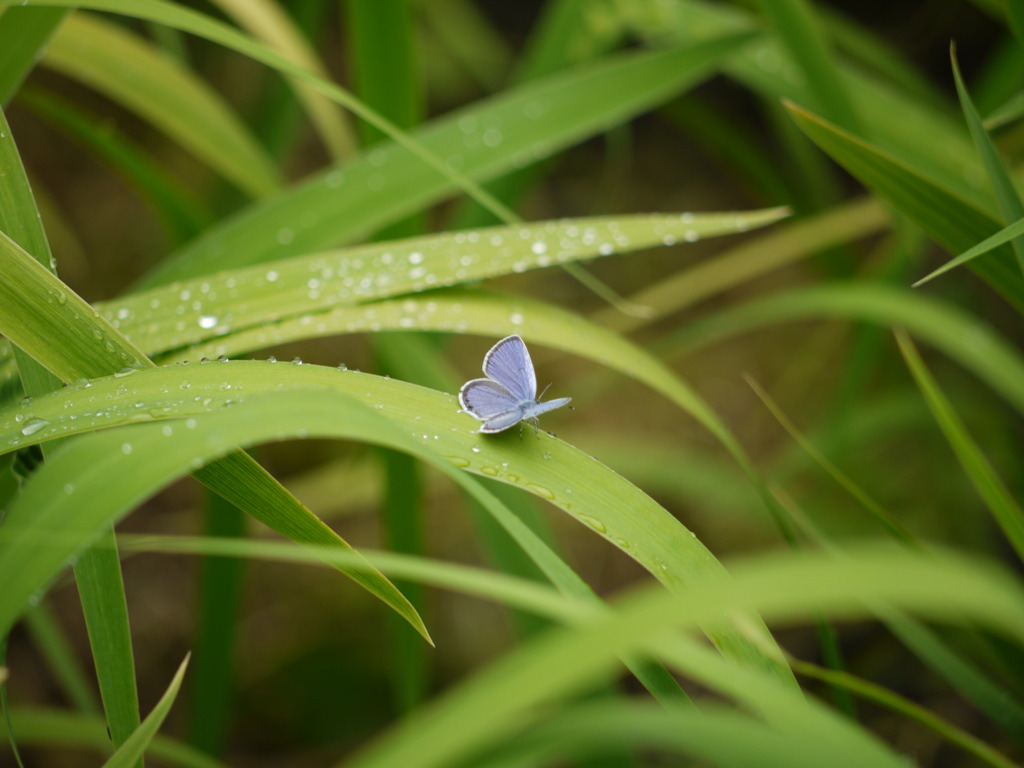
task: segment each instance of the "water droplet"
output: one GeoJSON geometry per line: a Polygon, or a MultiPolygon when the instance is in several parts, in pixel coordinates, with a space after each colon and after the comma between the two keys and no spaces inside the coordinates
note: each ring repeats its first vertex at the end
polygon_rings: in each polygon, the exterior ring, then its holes
{"type": "Polygon", "coordinates": [[[481,452],[481,448],[479,445],[475,445],[471,447],[471,451],[476,454],[478,454],[481,452]]]}
{"type": "Polygon", "coordinates": [[[291,363],[294,365],[302,365],[302,361],[300,357],[297,356],[292,359],[291,363]]]}
{"type": "Polygon", "coordinates": [[[480,469],[481,473],[491,477],[496,477],[499,472],[498,468],[494,466],[485,466],[480,469]]]}
{"type": "Polygon", "coordinates": [[[125,367],[116,372],[114,375],[115,378],[125,377],[136,373],[138,370],[137,368],[125,367]]]}
{"type": "Polygon", "coordinates": [[[129,443],[124,443],[121,447],[122,453],[128,455],[133,452],[133,446],[129,443]]]}
{"type": "Polygon", "coordinates": [[[607,529],[604,523],[597,519],[588,515],[578,514],[577,517],[583,523],[599,533],[606,533],[607,529]]]}
{"type": "Polygon", "coordinates": [[[536,242],[531,246],[531,250],[534,254],[539,255],[546,253],[547,249],[547,245],[543,242],[536,242]]]}
{"type": "Polygon", "coordinates": [[[279,274],[276,270],[272,270],[267,272],[265,277],[268,282],[276,282],[279,278],[279,274]]]}
{"type": "Polygon", "coordinates": [[[484,144],[488,147],[494,148],[500,145],[503,140],[503,135],[501,131],[495,128],[491,128],[484,132],[482,138],[484,144]]]}
{"type": "Polygon", "coordinates": [[[173,435],[173,426],[167,424],[162,427],[161,431],[163,435],[169,437],[173,435]]]}
{"type": "Polygon", "coordinates": [[[470,461],[463,457],[451,456],[453,457],[448,457],[449,461],[455,466],[460,468],[464,468],[470,466],[470,461]]]}
{"type": "Polygon", "coordinates": [[[31,418],[21,429],[21,434],[27,437],[35,434],[39,432],[49,425],[49,422],[43,419],[37,418],[31,418]]]}
{"type": "Polygon", "coordinates": [[[692,229],[690,230],[686,230],[683,234],[683,239],[687,242],[694,242],[698,240],[700,236],[698,232],[692,229]]]}
{"type": "Polygon", "coordinates": [[[266,358],[267,362],[273,363],[277,363],[277,359],[274,355],[270,355],[266,358]]]}
{"type": "Polygon", "coordinates": [[[527,483],[528,488],[538,495],[549,500],[555,500],[555,495],[553,491],[547,487],[532,483],[527,483]]]}
{"type": "Polygon", "coordinates": [[[74,485],[70,483],[67,483],[63,485],[63,490],[66,495],[70,495],[74,493],[75,489],[74,485]]]}
{"type": "Polygon", "coordinates": [[[213,329],[217,325],[218,319],[216,316],[210,315],[201,315],[198,319],[198,325],[204,329],[213,329]]]}

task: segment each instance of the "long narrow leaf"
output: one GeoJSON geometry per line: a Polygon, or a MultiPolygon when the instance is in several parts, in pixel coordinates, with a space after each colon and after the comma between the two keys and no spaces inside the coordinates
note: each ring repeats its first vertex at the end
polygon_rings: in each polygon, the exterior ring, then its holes
{"type": "MultiPolygon", "coordinates": [[[[955,47],[951,47],[950,55],[955,82],[962,108],[976,148],[982,159],[999,207],[1005,222],[1011,222],[1024,218],[1024,207],[1011,178],[1008,170],[986,130],[963,81],[955,53],[955,47]]],[[[1014,239],[1011,244],[1019,267],[1024,274],[1024,239],[1014,239]]]]}
{"type": "MultiPolygon", "coordinates": [[[[828,154],[872,190],[921,227],[934,239],[953,253],[962,252],[988,237],[1000,228],[1000,223],[991,215],[971,205],[893,157],[791,103],[788,108],[800,127],[828,154]]],[[[997,291],[1019,308],[1024,309],[1024,281],[1007,248],[1001,248],[972,261],[971,266],[997,291]]]]}
{"type": "Polygon", "coordinates": [[[962,422],[928,370],[906,332],[897,332],[896,337],[905,360],[935,419],[958,458],[965,472],[1021,560],[1024,561],[1024,512],[1014,499],[962,422]]]}
{"type": "Polygon", "coordinates": [[[147,747],[166,717],[177,696],[188,662],[187,656],[176,672],[164,694],[150,713],[131,736],[104,764],[103,768],[128,768],[141,759],[147,747]]]}

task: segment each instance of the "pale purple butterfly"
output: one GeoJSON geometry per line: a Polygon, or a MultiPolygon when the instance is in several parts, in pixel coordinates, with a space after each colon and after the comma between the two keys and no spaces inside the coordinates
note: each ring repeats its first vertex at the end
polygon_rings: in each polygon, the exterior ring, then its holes
{"type": "Polygon", "coordinates": [[[460,388],[459,399],[462,410],[483,423],[475,432],[487,434],[499,433],[525,420],[530,420],[537,426],[537,416],[568,404],[572,398],[559,398],[541,403],[537,398],[537,386],[534,368],[525,343],[519,335],[512,335],[498,341],[484,356],[483,371],[487,377],[468,381],[460,388]]]}

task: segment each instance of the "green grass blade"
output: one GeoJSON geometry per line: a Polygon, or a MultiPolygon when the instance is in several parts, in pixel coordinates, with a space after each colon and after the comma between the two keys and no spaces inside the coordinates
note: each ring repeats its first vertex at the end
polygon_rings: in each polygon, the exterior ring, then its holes
{"type": "Polygon", "coordinates": [[[878,523],[895,540],[906,545],[915,545],[919,544],[915,536],[906,527],[845,474],[818,449],[796,426],[775,401],[753,378],[746,376],[745,380],[779,424],[811,459],[851,495],[878,523]]]}
{"type": "Polygon", "coordinates": [[[928,370],[906,332],[897,332],[896,337],[905,361],[932,413],[968,477],[1020,559],[1024,562],[1024,513],[995,471],[981,449],[972,437],[928,370]]]}
{"type": "Polygon", "coordinates": [[[141,192],[143,198],[165,222],[173,243],[180,243],[193,237],[208,224],[211,215],[194,198],[193,194],[180,185],[139,148],[135,147],[126,136],[114,134],[108,127],[99,124],[73,104],[52,93],[33,88],[26,88],[19,93],[19,102],[28,106],[84,146],[141,192]]]}
{"type": "MultiPolygon", "coordinates": [[[[422,97],[414,59],[412,7],[408,0],[384,3],[365,3],[358,0],[350,0],[345,4],[352,71],[357,93],[364,102],[400,128],[408,129],[420,122],[423,110],[422,97]]],[[[362,143],[364,147],[385,139],[386,135],[374,126],[365,124],[361,128],[362,143]]]]}
{"type": "MultiPolygon", "coordinates": [[[[465,165],[465,125],[457,136],[449,132],[454,154],[440,153],[403,133],[388,121],[343,90],[312,75],[281,56],[230,28],[198,13],[156,0],[92,0],[82,3],[71,0],[24,0],[28,4],[59,5],[71,4],[125,14],[189,31],[228,47],[304,81],[336,102],[345,106],[386,133],[415,160],[414,169],[424,173],[427,181],[437,184],[439,178],[464,190],[505,220],[515,218],[468,176],[464,166],[458,171],[452,169],[465,165]]],[[[550,106],[563,108],[551,110],[570,138],[586,134],[589,124],[581,122],[581,113],[587,105],[608,103],[609,92],[600,92],[600,99],[579,99],[580,92],[562,93],[563,100],[549,104],[535,92],[535,117],[528,131],[512,133],[511,128],[530,124],[518,104],[512,121],[504,125],[484,126],[486,130],[497,130],[497,143],[503,145],[500,153],[476,152],[474,156],[499,154],[506,162],[523,163],[535,158],[539,142],[543,153],[552,145],[552,136],[544,128],[552,119],[545,110],[550,106]],[[517,145],[524,133],[530,135],[532,140],[517,145]]],[[[626,97],[611,100],[612,107],[603,109],[601,128],[629,113],[631,102],[638,92],[642,97],[654,93],[661,98],[678,90],[682,80],[690,83],[706,74],[722,55],[747,41],[750,35],[741,35],[685,48],[685,55],[671,71],[677,78],[645,78],[635,82],[625,91],[626,97]],[[699,61],[699,73],[692,65],[699,61]],[[677,77],[682,64],[683,78],[677,77]]],[[[277,242],[282,231],[289,231],[284,244],[295,242],[294,221],[312,226],[316,219],[309,207],[302,207],[286,222],[278,221],[269,243],[277,242]]],[[[406,173],[401,179],[404,188],[417,188],[415,181],[406,173]]],[[[351,211],[351,206],[331,205],[331,220],[339,207],[351,211]]],[[[224,246],[223,238],[217,238],[218,253],[224,246]]],[[[494,144],[494,140],[482,141],[476,146],[494,144]]],[[[374,180],[382,176],[378,170],[372,174],[374,180]]],[[[386,154],[379,159],[386,162],[386,154]]],[[[171,279],[165,275],[160,280],[171,279]]]]}
{"type": "Polygon", "coordinates": [[[734,213],[667,214],[575,219],[427,236],[307,256],[181,282],[129,295],[101,310],[124,333],[145,343],[148,354],[157,354],[277,322],[366,301],[464,283],[672,243],[744,231],[778,221],[788,213],[784,208],[734,213]]]}
{"type": "MultiPolygon", "coordinates": [[[[295,435],[349,437],[399,448],[425,458],[460,481],[458,468],[516,486],[555,505],[632,557],[671,589],[698,582],[721,570],[720,564],[696,538],[652,499],[586,454],[540,431],[534,440],[520,442],[514,433],[491,439],[472,432],[469,416],[459,413],[456,398],[395,380],[317,366],[238,361],[184,367],[174,366],[92,381],[88,387],[69,388],[32,402],[32,424],[47,423],[23,435],[24,412],[2,413],[0,445],[19,446],[88,429],[132,424],[142,417],[135,403],[147,402],[147,417],[185,419],[175,424],[133,425],[130,438],[117,429],[88,436],[88,441],[111,440],[100,447],[78,447],[86,438],[70,443],[63,469],[36,472],[33,495],[25,494],[17,503],[37,509],[50,504],[62,518],[78,508],[59,491],[67,484],[93,498],[93,474],[79,476],[80,462],[102,456],[104,465],[128,463],[111,472],[139,479],[119,484],[101,497],[117,497],[116,514],[124,514],[126,504],[163,483],[202,456],[212,458],[236,444],[295,435]],[[157,451],[163,436],[166,450],[155,457],[138,455],[142,450],[157,451]],[[74,474],[76,479],[46,476],[59,471],[74,474]],[[224,419],[231,429],[215,427],[224,419]],[[189,425],[200,431],[190,437],[189,425]],[[126,440],[132,452],[122,452],[126,440]],[[448,458],[438,465],[436,455],[448,458]],[[43,493],[45,501],[31,496],[43,493]]],[[[740,662],[787,679],[775,656],[763,650],[772,643],[753,616],[744,618],[744,632],[718,625],[706,628],[724,653],[740,662]]],[[[30,579],[25,568],[11,566],[11,576],[24,586],[0,589],[15,606],[0,604],[0,613],[19,610],[26,593],[66,552],[46,566],[43,552],[21,551],[14,543],[0,554],[34,558],[30,579]]],[[[99,495],[89,514],[102,520],[116,511],[103,511],[99,495]]],[[[82,515],[71,529],[87,536],[89,520],[82,515]]],[[[291,538],[297,534],[282,524],[277,528],[291,538]]],[[[41,512],[33,519],[44,525],[47,516],[41,512]]]]}
{"type": "Polygon", "coordinates": [[[618,701],[606,703],[584,703],[564,712],[554,713],[522,734],[507,740],[495,748],[492,755],[474,760],[474,768],[528,768],[542,764],[553,755],[585,765],[606,757],[610,751],[630,747],[656,754],[670,764],[749,765],[777,768],[820,768],[822,758],[817,745],[787,738],[756,719],[721,706],[705,705],[699,711],[676,708],[666,711],[639,702],[618,701]]]}
{"type": "Polygon", "coordinates": [[[1017,351],[988,325],[953,306],[904,291],[865,283],[844,283],[791,291],[728,310],[698,323],[672,337],[668,346],[689,351],[736,334],[773,323],[812,317],[852,319],[879,324],[890,328],[903,327],[962,365],[1008,401],[1019,411],[1024,413],[1024,362],[1017,351]]]}
{"type": "MultiPolygon", "coordinates": [[[[487,179],[548,156],[558,150],[650,108],[708,77],[716,61],[747,39],[736,37],[699,46],[647,53],[624,54],[512,90],[439,119],[409,135],[429,152],[446,158],[468,178],[487,179]]],[[[345,165],[322,171],[269,201],[248,208],[172,256],[143,282],[149,286],[229,268],[256,264],[332,247],[355,240],[455,193],[457,186],[403,147],[390,143],[374,148],[345,165]]]]}
{"type": "MultiPolygon", "coordinates": [[[[586,632],[560,631],[512,653],[401,724],[344,765],[348,768],[375,768],[412,764],[427,768],[468,760],[495,740],[520,731],[530,712],[549,711],[545,705],[609,669],[609,653],[652,645],[652,640],[673,626],[682,627],[700,617],[728,610],[757,608],[769,616],[791,619],[812,616],[818,611],[835,616],[864,615],[866,605],[876,601],[954,621],[973,618],[1024,639],[1024,596],[1019,585],[1006,573],[974,561],[969,563],[948,555],[911,556],[907,553],[856,551],[841,560],[815,555],[792,555],[734,565],[727,580],[706,583],[682,596],[657,595],[650,588],[621,603],[613,616],[589,625],[586,632]]],[[[674,640],[655,643],[660,655],[684,673],[756,710],[779,732],[803,743],[818,738],[833,764],[847,766],[900,766],[905,760],[844,719],[759,674],[729,664],[690,641],[674,640]]]]}
{"type": "Polygon", "coordinates": [[[918,722],[943,736],[946,740],[969,752],[974,758],[997,768],[1015,768],[1016,764],[994,749],[982,740],[957,727],[944,718],[888,689],[845,672],[827,669],[803,661],[794,661],[793,667],[799,674],[826,682],[831,685],[843,687],[858,696],[918,722]]]}
{"type": "MultiPolygon", "coordinates": [[[[955,53],[955,47],[951,46],[950,54],[955,82],[962,109],[977,150],[983,161],[986,172],[1005,222],[1012,222],[1024,218],[1024,208],[1006,166],[991,140],[973,103],[961,76],[955,53]]],[[[1013,240],[1011,244],[1019,267],[1024,274],[1024,238],[1013,240]]]]}
{"type": "MultiPolygon", "coordinates": [[[[236,643],[242,606],[245,563],[235,559],[207,557],[200,564],[197,626],[194,639],[189,715],[189,743],[207,754],[219,756],[223,751],[233,710],[236,679],[236,643]]],[[[207,493],[204,515],[206,535],[212,538],[241,536],[245,534],[246,520],[243,512],[214,493],[207,493]]]]}
{"type": "MultiPolygon", "coordinates": [[[[273,50],[303,69],[325,80],[329,79],[326,66],[293,19],[284,11],[287,6],[270,0],[215,0],[215,5],[273,50]]],[[[352,156],[356,149],[354,132],[347,115],[333,103],[301,80],[287,78],[290,83],[324,146],[334,160],[341,160],[352,156]]]]}
{"type": "MultiPolygon", "coordinates": [[[[102,720],[54,709],[26,708],[16,708],[11,713],[15,733],[19,740],[27,744],[52,747],[60,746],[83,750],[92,749],[104,754],[110,754],[109,740],[102,720]]],[[[225,764],[169,738],[156,735],[149,744],[146,754],[164,764],[178,768],[226,768],[225,764]]]]}
{"type": "Polygon", "coordinates": [[[141,764],[142,756],[157,731],[162,724],[175,700],[188,664],[188,656],[179,667],[166,691],[150,713],[136,730],[129,738],[104,764],[103,768],[128,768],[136,763],[141,764]]]}
{"type": "Polygon", "coordinates": [[[657,318],[666,317],[749,281],[838,245],[879,233],[891,223],[891,217],[875,199],[867,197],[834,207],[823,213],[787,222],[784,227],[780,227],[669,276],[629,296],[630,302],[649,308],[648,319],[626,317],[609,308],[602,309],[590,316],[593,321],[622,332],[633,331],[650,323],[657,318]]]}
{"type": "MultiPolygon", "coordinates": [[[[898,160],[794,105],[789,105],[790,112],[801,128],[828,154],[873,191],[917,224],[942,246],[954,253],[962,252],[988,237],[1001,226],[992,215],[974,207],[898,160]]],[[[971,261],[972,268],[994,288],[1018,308],[1024,310],[1024,283],[1008,249],[1003,248],[971,261]]]]}
{"type": "Polygon", "coordinates": [[[134,660],[122,574],[112,529],[106,529],[96,544],[82,552],[74,564],[75,578],[84,615],[104,709],[113,745],[119,749],[125,746],[139,725],[140,719],[134,660]]]}
{"type": "Polygon", "coordinates": [[[166,56],[146,41],[98,17],[78,13],[70,15],[52,39],[42,63],[69,77],[82,81],[155,125],[250,196],[263,197],[275,191],[280,183],[279,175],[269,159],[241,122],[214,91],[180,63],[166,56]]]}
{"type": "MultiPolygon", "coordinates": [[[[82,553],[76,571],[80,599],[89,631],[91,648],[111,737],[115,745],[120,745],[139,722],[134,666],[126,603],[119,563],[116,556],[112,530],[105,530],[99,537],[111,550],[88,550],[82,553]]],[[[11,259],[8,268],[10,283],[4,289],[18,296],[19,309],[25,310],[28,303],[39,302],[40,294],[28,295],[18,291],[34,289],[18,284],[16,264],[40,286],[48,283],[48,304],[67,302],[67,297],[58,286],[62,285],[52,273],[55,268],[29,185],[4,117],[0,113],[0,176],[4,180],[0,185],[0,226],[16,235],[30,250],[22,250],[16,242],[0,231],[0,246],[11,259]]],[[[31,396],[55,390],[60,384],[55,371],[43,367],[30,348],[16,350],[19,370],[26,392],[31,396]]],[[[71,309],[90,322],[96,317],[95,311],[79,299],[71,309]]],[[[104,353],[119,353],[111,340],[103,348],[104,353]]],[[[103,337],[101,322],[95,336],[87,343],[92,344],[103,337]]],[[[32,324],[27,315],[17,322],[32,324]]],[[[46,341],[36,336],[33,346],[46,341]]],[[[61,314],[47,307],[46,314],[61,314]]],[[[17,343],[14,337],[5,330],[4,334],[17,343]]],[[[127,346],[123,337],[113,334],[127,346]]]]}
{"type": "MultiPolygon", "coordinates": [[[[974,150],[958,116],[952,111],[934,107],[934,100],[910,98],[905,88],[866,74],[861,67],[837,62],[841,69],[843,82],[867,136],[885,152],[899,158],[949,189],[955,190],[975,206],[985,209],[994,202],[983,180],[977,184],[966,181],[981,171],[974,150]],[[925,134],[931,141],[920,141],[925,134]]],[[[813,103],[814,99],[800,71],[792,65],[778,41],[764,35],[728,58],[722,65],[723,73],[758,95],[769,105],[785,100],[801,104],[813,103]]],[[[757,19],[730,6],[698,0],[681,0],[670,7],[669,18],[657,21],[647,33],[653,40],[664,40],[666,30],[670,30],[674,39],[692,41],[760,26],[757,19]]]]}
{"type": "Polygon", "coordinates": [[[24,616],[25,626],[29,633],[34,647],[43,655],[51,672],[64,695],[74,708],[84,715],[99,715],[100,708],[96,700],[94,691],[83,670],[63,630],[46,602],[41,602],[28,610],[24,616]]]}
{"type": "Polygon", "coordinates": [[[1017,221],[989,237],[914,283],[912,287],[917,287],[971,260],[1007,243],[1016,242],[1019,237],[1024,234],[1024,218],[1017,221]]]}
{"type": "Polygon", "coordinates": [[[68,12],[64,9],[54,8],[23,8],[6,5],[0,16],[0,106],[6,107],[39,58],[40,54],[68,12]]]}
{"type": "Polygon", "coordinates": [[[1018,697],[1008,696],[1004,680],[987,675],[954,649],[926,624],[901,612],[889,611],[884,615],[889,630],[920,659],[936,673],[948,681],[951,686],[1013,737],[1019,744],[1024,740],[1024,710],[1018,697]]]}
{"type": "MultiPolygon", "coordinates": [[[[99,317],[98,313],[0,231],[0,272],[8,278],[0,282],[0,331],[68,383],[116,371],[133,372],[152,363],[125,338],[99,317]]],[[[277,530],[309,543],[334,543],[345,548],[350,546],[300,503],[247,455],[233,454],[197,471],[196,476],[218,493],[277,530]]],[[[406,618],[427,638],[426,628],[403,595],[380,575],[369,573],[364,569],[349,575],[406,618]]]]}
{"type": "Polygon", "coordinates": [[[761,6],[786,51],[796,64],[813,99],[812,104],[830,120],[852,132],[858,132],[859,121],[853,106],[847,95],[844,78],[828,48],[824,31],[809,2],[805,0],[761,0],[761,6]]]}

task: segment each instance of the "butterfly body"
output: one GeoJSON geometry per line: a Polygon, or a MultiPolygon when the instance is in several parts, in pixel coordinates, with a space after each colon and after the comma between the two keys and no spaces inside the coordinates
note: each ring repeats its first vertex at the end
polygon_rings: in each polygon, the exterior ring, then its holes
{"type": "Polygon", "coordinates": [[[572,398],[559,398],[544,402],[537,400],[537,388],[534,368],[524,341],[516,334],[498,341],[485,356],[482,369],[487,378],[473,379],[462,386],[459,393],[459,401],[463,411],[483,423],[476,432],[487,434],[499,433],[523,421],[532,421],[536,426],[537,416],[568,404],[572,398]]]}

